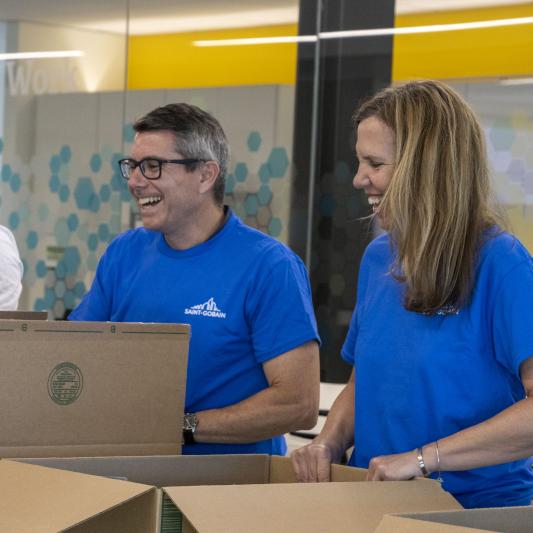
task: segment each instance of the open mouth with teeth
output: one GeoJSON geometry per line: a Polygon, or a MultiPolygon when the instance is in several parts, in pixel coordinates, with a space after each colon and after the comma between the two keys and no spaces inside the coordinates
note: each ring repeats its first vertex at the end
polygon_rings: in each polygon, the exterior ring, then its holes
{"type": "Polygon", "coordinates": [[[382,198],[381,196],[369,196],[367,199],[369,204],[372,206],[374,212],[376,212],[381,202],[382,198]]]}
{"type": "Polygon", "coordinates": [[[140,209],[144,209],[152,207],[156,205],[160,202],[162,198],[159,196],[152,196],[148,197],[138,198],[138,202],[140,209]]]}

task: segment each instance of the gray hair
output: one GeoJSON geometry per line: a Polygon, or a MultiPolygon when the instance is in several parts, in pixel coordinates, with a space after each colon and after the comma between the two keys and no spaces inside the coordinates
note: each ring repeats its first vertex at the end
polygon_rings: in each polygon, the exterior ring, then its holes
{"type": "MultiPolygon", "coordinates": [[[[174,134],[176,142],[176,151],[185,158],[211,160],[218,163],[220,170],[213,189],[216,205],[222,205],[225,191],[225,183],[229,154],[229,145],[225,134],[219,122],[210,114],[194,105],[183,103],[176,103],[159,107],[148,113],[136,121],[133,126],[134,130],[138,133],[153,131],[170,131],[174,134]]],[[[188,172],[195,171],[199,163],[185,165],[188,172]]]]}

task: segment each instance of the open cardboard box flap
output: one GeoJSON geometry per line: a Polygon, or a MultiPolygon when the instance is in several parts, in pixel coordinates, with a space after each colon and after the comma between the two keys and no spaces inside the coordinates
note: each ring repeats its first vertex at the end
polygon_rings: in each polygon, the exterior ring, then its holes
{"type": "Polygon", "coordinates": [[[188,325],[94,322],[59,322],[11,320],[0,320],[0,388],[2,399],[0,414],[0,457],[22,457],[180,454],[181,449],[181,421],[183,416],[189,333],[188,325]]]}
{"type": "MultiPolygon", "coordinates": [[[[289,458],[274,456],[249,454],[244,455],[155,456],[121,457],[81,457],[17,459],[24,462],[76,472],[127,480],[159,487],[172,486],[222,485],[235,484],[292,483],[297,481],[289,458]]],[[[367,470],[332,464],[331,475],[333,481],[365,481],[367,470]]]]}
{"type": "Polygon", "coordinates": [[[533,507],[529,506],[513,507],[463,510],[459,511],[435,512],[424,513],[420,512],[385,516],[377,529],[375,533],[485,533],[489,532],[496,533],[531,533],[533,529],[533,507]]]}
{"type": "Polygon", "coordinates": [[[238,486],[167,487],[163,490],[184,516],[183,533],[214,533],[222,530],[234,533],[272,533],[289,533],[306,532],[369,533],[374,531],[384,514],[416,509],[420,511],[446,509],[457,509],[461,506],[434,481],[423,481],[378,483],[374,482],[301,484],[297,483],[238,486]]]}
{"type": "Polygon", "coordinates": [[[460,505],[435,482],[430,480],[379,483],[365,482],[366,470],[336,465],[332,465],[332,483],[316,484],[294,484],[295,478],[289,458],[260,455],[218,455],[212,456],[105,457],[18,459],[25,462],[101,476],[109,476],[164,488],[165,496],[157,516],[161,522],[170,523],[180,511],[184,516],[184,533],[191,531],[206,533],[228,531],[235,533],[255,531],[296,531],[372,532],[376,528],[383,514],[406,511],[421,511],[445,509],[459,509],[460,505]],[[169,497],[174,510],[167,507],[169,497]]]}
{"type": "Polygon", "coordinates": [[[12,533],[32,533],[65,531],[79,533],[145,533],[153,531],[157,510],[155,490],[150,486],[47,468],[2,459],[0,463],[0,531],[12,533]]]}

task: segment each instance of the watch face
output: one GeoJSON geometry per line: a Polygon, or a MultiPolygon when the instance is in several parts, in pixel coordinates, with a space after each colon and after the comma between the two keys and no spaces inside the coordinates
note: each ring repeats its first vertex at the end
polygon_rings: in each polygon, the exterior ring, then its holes
{"type": "Polygon", "coordinates": [[[196,414],[192,413],[186,413],[184,416],[184,420],[183,429],[186,430],[194,432],[196,428],[198,421],[196,414]]]}

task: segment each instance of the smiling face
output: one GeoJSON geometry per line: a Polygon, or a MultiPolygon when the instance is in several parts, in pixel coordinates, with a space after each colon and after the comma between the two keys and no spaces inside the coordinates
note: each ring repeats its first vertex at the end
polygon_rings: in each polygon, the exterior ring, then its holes
{"type": "MultiPolygon", "coordinates": [[[[163,164],[160,179],[150,180],[144,177],[138,167],[133,171],[128,182],[130,192],[137,202],[144,227],[148,229],[162,232],[166,236],[170,236],[193,219],[195,214],[206,199],[206,195],[201,193],[201,164],[194,172],[188,172],[183,165],[175,164],[163,164]]],[[[159,159],[180,159],[184,157],[176,151],[174,134],[169,131],[162,130],[137,133],[132,147],[131,158],[139,161],[145,158],[151,157],[159,159]]]]}
{"type": "Polygon", "coordinates": [[[372,116],[361,121],[357,129],[357,141],[355,149],[359,164],[358,170],[353,180],[353,184],[356,189],[363,189],[367,196],[368,201],[372,206],[374,213],[381,218],[379,207],[384,194],[392,178],[395,167],[395,136],[393,131],[382,121],[376,117],[372,116]]]}

